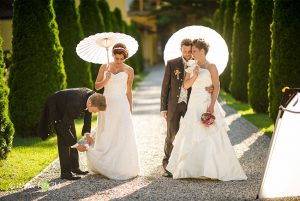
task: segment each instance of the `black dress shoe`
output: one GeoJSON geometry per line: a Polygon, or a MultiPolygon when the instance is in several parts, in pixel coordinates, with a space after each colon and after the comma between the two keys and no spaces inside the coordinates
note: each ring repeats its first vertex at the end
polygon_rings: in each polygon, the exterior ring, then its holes
{"type": "Polygon", "coordinates": [[[77,180],[82,178],[81,177],[75,176],[71,173],[62,173],[61,175],[61,179],[73,180],[77,180]]]}
{"type": "Polygon", "coordinates": [[[167,170],[165,170],[165,171],[162,175],[162,176],[167,177],[172,177],[173,176],[172,173],[167,170]]]}
{"type": "Polygon", "coordinates": [[[71,170],[71,172],[76,174],[79,175],[85,175],[89,173],[88,171],[83,171],[79,169],[75,169],[71,170]]]}

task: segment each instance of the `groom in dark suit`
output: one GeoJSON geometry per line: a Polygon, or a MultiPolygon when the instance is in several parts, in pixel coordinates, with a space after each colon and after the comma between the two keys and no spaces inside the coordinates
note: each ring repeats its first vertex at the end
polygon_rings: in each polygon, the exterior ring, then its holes
{"type": "Polygon", "coordinates": [[[181,43],[181,48],[182,56],[172,60],[169,60],[166,67],[162,85],[161,96],[161,114],[167,121],[167,135],[165,141],[164,151],[165,155],[162,162],[164,170],[163,176],[170,177],[173,175],[170,172],[166,170],[170,155],[173,148],[173,143],[175,136],[179,129],[179,124],[180,118],[184,116],[187,109],[187,105],[189,97],[191,91],[191,87],[187,90],[183,88],[183,84],[185,72],[186,65],[187,61],[192,58],[192,40],[188,39],[184,39],[181,43]]]}
{"type": "Polygon", "coordinates": [[[106,104],[105,97],[87,88],[76,88],[72,89],[67,89],[56,92],[48,97],[38,126],[38,135],[44,140],[52,133],[51,126],[53,126],[57,134],[57,139],[61,172],[61,179],[75,180],[81,178],[72,174],[73,173],[83,175],[89,173],[86,171],[80,171],[79,166],[78,151],[85,151],[87,150],[85,146],[77,143],[77,139],[74,120],[78,118],[84,117],[84,124],[82,130],[82,135],[90,133],[91,127],[91,112],[95,113],[106,109],[106,104]]]}

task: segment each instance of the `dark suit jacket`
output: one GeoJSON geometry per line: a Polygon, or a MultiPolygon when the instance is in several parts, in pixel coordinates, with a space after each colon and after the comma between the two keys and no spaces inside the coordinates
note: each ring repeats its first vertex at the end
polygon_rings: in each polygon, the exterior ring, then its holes
{"type": "Polygon", "coordinates": [[[67,89],[56,92],[48,97],[42,114],[40,120],[38,127],[38,133],[41,138],[45,140],[52,131],[49,126],[56,124],[60,130],[63,135],[68,135],[63,137],[67,139],[68,144],[72,145],[76,143],[76,133],[72,133],[70,127],[74,124],[74,120],[78,118],[84,117],[84,123],[82,131],[82,135],[86,132],[90,132],[91,128],[91,114],[86,108],[86,103],[89,96],[96,92],[86,88],[75,88],[71,89],[67,89]]]}
{"type": "MultiPolygon", "coordinates": [[[[177,105],[180,93],[181,88],[183,84],[184,78],[184,65],[182,59],[182,57],[178,57],[178,58],[170,60],[167,63],[163,80],[161,94],[161,106],[160,110],[163,111],[168,111],[168,119],[172,118],[176,109],[176,105],[177,105]],[[179,72],[179,76],[177,78],[176,72],[179,72]]],[[[188,100],[191,91],[191,87],[188,90],[188,100]]]]}

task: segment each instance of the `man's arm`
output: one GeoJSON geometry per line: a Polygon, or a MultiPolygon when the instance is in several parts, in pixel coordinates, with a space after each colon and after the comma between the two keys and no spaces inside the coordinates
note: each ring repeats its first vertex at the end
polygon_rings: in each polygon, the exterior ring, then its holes
{"type": "Polygon", "coordinates": [[[87,109],[84,114],[84,124],[82,130],[82,135],[83,137],[85,133],[90,133],[91,131],[91,119],[92,115],[87,109]]]}
{"type": "MultiPolygon", "coordinates": [[[[84,124],[82,130],[82,135],[89,135],[91,127],[91,118],[92,114],[86,110],[84,116],[84,124]]],[[[87,149],[84,145],[76,143],[71,146],[71,148],[75,148],[79,151],[82,152],[87,151],[87,149]]],[[[90,142],[89,144],[91,144],[90,142]]]]}
{"type": "Polygon", "coordinates": [[[168,62],[166,67],[165,68],[164,78],[163,79],[161,93],[161,106],[160,111],[167,111],[168,103],[168,99],[170,87],[171,75],[171,66],[169,62],[168,62]]]}

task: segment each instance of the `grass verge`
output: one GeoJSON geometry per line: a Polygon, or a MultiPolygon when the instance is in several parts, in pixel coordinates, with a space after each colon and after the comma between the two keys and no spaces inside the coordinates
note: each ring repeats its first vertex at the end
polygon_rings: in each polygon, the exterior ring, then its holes
{"type": "MultiPolygon", "coordinates": [[[[39,137],[32,137],[22,138],[15,135],[13,142],[13,147],[11,151],[8,155],[7,160],[0,161],[0,190],[4,191],[16,189],[21,188],[29,181],[45,168],[55,159],[58,157],[57,142],[57,138],[55,134],[43,142],[39,137]]],[[[76,131],[78,139],[82,138],[81,137],[81,131],[83,124],[83,120],[81,119],[75,121],[76,125],[76,131]]],[[[93,127],[96,122],[96,115],[93,115],[92,122],[93,127]]]]}
{"type": "Polygon", "coordinates": [[[255,125],[260,131],[265,133],[267,136],[271,137],[273,132],[274,126],[273,121],[269,118],[268,114],[258,113],[257,113],[252,109],[248,103],[243,103],[234,99],[231,95],[221,90],[219,95],[222,100],[223,101],[229,106],[233,108],[238,112],[246,119],[255,125]]]}

